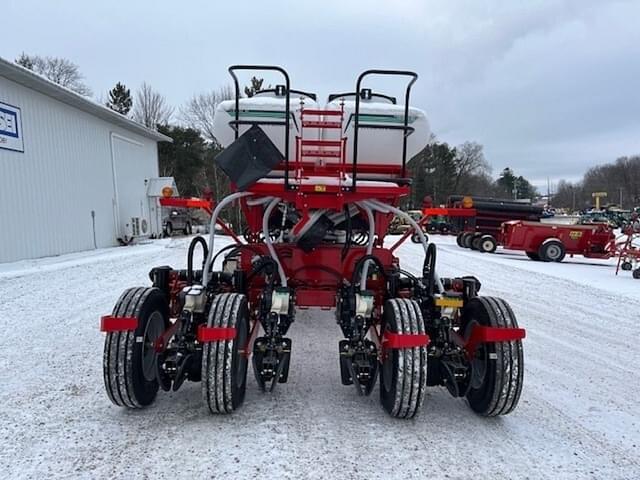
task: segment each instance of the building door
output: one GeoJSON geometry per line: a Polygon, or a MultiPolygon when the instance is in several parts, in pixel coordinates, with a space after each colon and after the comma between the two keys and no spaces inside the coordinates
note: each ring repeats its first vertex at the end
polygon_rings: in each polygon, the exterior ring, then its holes
{"type": "Polygon", "coordinates": [[[114,216],[116,225],[117,237],[122,240],[140,236],[147,236],[150,232],[150,226],[148,204],[146,197],[146,184],[148,180],[148,170],[145,166],[144,155],[144,146],[140,143],[122,136],[112,133],[111,138],[113,174],[114,178],[114,216]]]}

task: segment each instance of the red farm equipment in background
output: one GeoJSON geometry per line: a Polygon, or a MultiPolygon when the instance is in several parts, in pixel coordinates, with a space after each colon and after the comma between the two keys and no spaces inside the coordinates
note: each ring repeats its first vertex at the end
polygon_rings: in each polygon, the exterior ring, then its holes
{"type": "Polygon", "coordinates": [[[436,274],[436,246],[428,243],[414,219],[407,220],[418,233],[425,255],[419,274],[404,270],[390,248],[384,248],[385,233],[393,215],[406,215],[397,205],[409,192],[410,180],[405,177],[409,135],[415,134],[417,111],[409,106],[410,91],[418,75],[409,71],[369,70],[359,75],[354,92],[329,97],[340,101],[340,108],[309,107],[311,95],[290,89],[289,75],[281,68],[272,66],[234,66],[229,69],[235,84],[236,99],[223,106],[224,128],[233,128],[234,134],[217,160],[238,189],[217,204],[212,212],[212,228],[222,208],[239,201],[249,227],[244,240],[215,251],[213,227],[207,244],[203,237],[194,237],[187,253],[187,269],[158,266],[149,273],[152,285],[126,289],[111,314],[102,318],[102,330],[106,332],[104,359],[104,386],[113,404],[136,409],[153,403],[159,389],[176,391],[185,380],[201,382],[204,402],[212,413],[231,413],[243,403],[250,359],[258,386],[266,392],[287,381],[294,344],[287,334],[294,323],[296,310],[307,308],[333,309],[343,339],[330,354],[339,359],[339,377],[344,385],[354,385],[359,395],[369,395],[379,383],[381,406],[393,417],[411,418],[420,410],[428,386],[443,386],[455,397],[463,397],[480,416],[509,414],[519,401],[524,371],[522,341],[525,335],[508,304],[500,298],[479,296],[480,282],[473,276],[442,278],[436,274]],[[285,83],[253,99],[241,98],[237,73],[256,70],[280,73],[285,83]],[[362,88],[363,79],[374,75],[407,79],[403,101],[362,88]],[[397,140],[398,150],[382,163],[373,163],[368,143],[384,135],[397,140]],[[198,269],[194,264],[194,249],[203,248],[205,261],[198,269]],[[301,96],[298,108],[292,107],[293,94],[301,96]],[[290,134],[292,142],[295,158],[289,158],[290,134]]]}
{"type": "Polygon", "coordinates": [[[503,246],[507,249],[524,251],[530,259],[549,262],[561,262],[567,254],[572,255],[582,255],[587,258],[609,258],[616,254],[615,243],[615,236],[611,228],[605,224],[575,225],[567,225],[521,221],[509,221],[502,224],[501,237],[503,246]]]}

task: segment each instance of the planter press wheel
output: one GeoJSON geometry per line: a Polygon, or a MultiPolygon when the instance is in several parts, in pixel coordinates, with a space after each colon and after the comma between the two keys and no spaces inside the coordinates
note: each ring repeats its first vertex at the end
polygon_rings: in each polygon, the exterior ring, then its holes
{"type": "Polygon", "coordinates": [[[106,335],[103,362],[104,383],[109,398],[115,405],[131,408],[141,408],[150,404],[155,400],[159,386],[156,374],[157,355],[154,348],[154,344],[168,326],[169,310],[164,294],[158,288],[137,287],[128,289],[123,293],[113,309],[113,315],[117,317],[134,317],[138,319],[137,329],[130,331],[111,332],[106,335]]]}
{"type": "MultiPolygon", "coordinates": [[[[399,418],[413,418],[419,411],[423,403],[427,378],[427,346],[387,350],[380,373],[380,395],[382,406],[391,416],[399,418]]],[[[397,298],[386,301],[383,314],[383,331],[408,334],[425,334],[424,320],[419,306],[413,299],[397,298]]]]}
{"type": "MultiPolygon", "coordinates": [[[[522,388],[524,368],[523,359],[523,350],[521,340],[479,344],[471,363],[471,372],[470,385],[466,395],[467,400],[472,410],[481,415],[489,417],[508,414],[517,406],[522,388]]],[[[483,326],[517,328],[517,321],[513,312],[507,302],[499,298],[491,297],[474,297],[465,305],[462,318],[461,332],[467,337],[475,323],[483,326]]]]}
{"type": "Polygon", "coordinates": [[[249,336],[249,315],[247,299],[245,295],[236,293],[223,293],[215,297],[210,308],[207,327],[236,328],[236,337],[228,340],[221,340],[207,343],[203,346],[201,375],[203,399],[212,413],[225,414],[231,413],[241,405],[245,396],[248,359],[243,350],[246,346],[249,336]]]}

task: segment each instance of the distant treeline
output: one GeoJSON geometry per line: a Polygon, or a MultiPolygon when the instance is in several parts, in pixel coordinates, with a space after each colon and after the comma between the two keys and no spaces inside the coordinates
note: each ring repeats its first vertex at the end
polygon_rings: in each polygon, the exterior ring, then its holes
{"type": "Polygon", "coordinates": [[[584,175],[581,181],[573,183],[563,180],[559,182],[551,202],[554,207],[565,208],[573,210],[581,210],[591,207],[593,203],[592,193],[597,192],[607,192],[607,197],[601,200],[601,204],[616,204],[627,210],[640,204],[640,155],[619,157],[615,162],[590,168],[584,175]]]}

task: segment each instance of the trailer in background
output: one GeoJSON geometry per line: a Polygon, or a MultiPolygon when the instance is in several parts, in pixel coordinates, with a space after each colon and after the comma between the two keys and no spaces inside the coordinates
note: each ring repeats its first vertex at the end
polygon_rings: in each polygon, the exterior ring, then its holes
{"type": "Polygon", "coordinates": [[[615,241],[615,236],[612,229],[606,224],[574,225],[549,224],[545,223],[522,221],[510,221],[503,223],[500,235],[504,248],[512,250],[522,250],[531,260],[550,262],[561,262],[566,254],[573,255],[581,255],[588,258],[608,259],[616,254],[615,241]]]}

